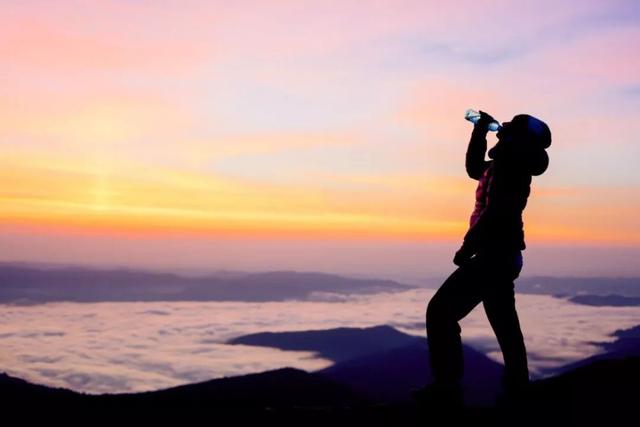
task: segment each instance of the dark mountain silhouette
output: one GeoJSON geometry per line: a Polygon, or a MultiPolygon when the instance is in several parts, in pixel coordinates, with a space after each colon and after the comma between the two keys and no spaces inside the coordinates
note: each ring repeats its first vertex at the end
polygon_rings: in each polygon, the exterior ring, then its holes
{"type": "Polygon", "coordinates": [[[595,361],[555,377],[533,383],[530,393],[521,405],[530,418],[530,425],[544,425],[550,422],[554,425],[592,426],[599,425],[623,426],[637,424],[638,391],[640,382],[640,356],[619,359],[595,361]]]}
{"type": "Polygon", "coordinates": [[[0,397],[3,419],[17,414],[20,420],[36,419],[49,422],[53,419],[69,424],[85,425],[89,422],[115,422],[119,425],[147,425],[150,421],[162,425],[168,424],[177,425],[189,419],[197,420],[208,419],[214,424],[227,420],[242,425],[277,417],[278,421],[294,417],[303,412],[308,416],[328,408],[339,408],[363,405],[367,402],[349,390],[346,386],[335,383],[323,376],[291,368],[286,368],[262,373],[214,380],[156,391],[139,393],[91,395],[37,385],[0,373],[0,397]],[[176,417],[176,424],[167,417],[176,417]]]}
{"type": "Polygon", "coordinates": [[[283,332],[268,332],[245,335],[231,339],[226,343],[276,348],[283,350],[300,351],[314,351],[318,356],[335,362],[339,362],[412,344],[420,340],[420,338],[402,333],[387,325],[365,328],[351,328],[345,327],[326,330],[318,330],[283,332]]]}
{"type": "MultiPolygon", "coordinates": [[[[232,339],[229,343],[270,347],[286,350],[313,351],[319,356],[338,363],[318,372],[330,378],[347,385],[370,400],[380,402],[405,402],[409,400],[411,389],[426,385],[432,381],[429,365],[429,354],[426,339],[402,333],[389,326],[378,326],[367,328],[341,328],[325,330],[251,334],[232,339]]],[[[502,373],[502,365],[491,360],[481,353],[468,346],[464,346],[465,366],[465,399],[469,404],[484,405],[493,403],[500,389],[500,380],[502,373]]]]}
{"type": "MultiPolygon", "coordinates": [[[[472,424],[487,425],[633,425],[637,418],[637,391],[640,378],[640,357],[615,360],[599,361],[559,376],[533,383],[528,393],[510,404],[487,408],[466,407],[451,413],[432,407],[418,407],[413,404],[374,404],[319,374],[311,374],[290,368],[251,375],[210,381],[147,393],[93,396],[35,385],[6,375],[0,375],[0,398],[3,404],[3,421],[17,417],[22,423],[37,419],[48,424],[62,422],[66,425],[113,422],[119,425],[174,425],[195,420],[208,423],[232,422],[236,425],[254,424],[336,426],[431,425],[446,416],[446,425],[472,424]]],[[[369,376],[375,376],[378,372],[370,371],[369,376]]]]}
{"type": "MultiPolygon", "coordinates": [[[[375,402],[409,402],[411,390],[429,384],[432,380],[429,364],[429,354],[426,339],[420,339],[412,344],[383,352],[336,364],[318,372],[336,381],[345,384],[375,402]]],[[[463,346],[465,373],[463,384],[465,388],[464,402],[471,405],[489,405],[494,403],[501,390],[500,382],[503,369],[502,365],[490,359],[468,346],[463,346]]]]}
{"type": "MultiPolygon", "coordinates": [[[[173,405],[180,407],[187,405],[226,408],[237,406],[244,408],[252,407],[259,408],[289,406],[331,406],[352,405],[365,402],[346,387],[320,375],[291,368],[284,368],[262,373],[207,381],[201,383],[185,385],[157,391],[140,393],[103,395],[99,398],[109,404],[120,406],[133,402],[151,407],[173,405]]],[[[99,399],[93,396],[94,401],[99,399]]]]}
{"type": "Polygon", "coordinates": [[[632,356],[640,356],[640,325],[636,325],[636,326],[626,329],[617,330],[611,335],[617,338],[616,341],[597,343],[608,352],[623,352],[627,355],[632,356]]]}
{"type": "Polygon", "coordinates": [[[26,404],[30,402],[37,405],[53,406],[67,404],[79,404],[83,397],[83,395],[71,390],[60,388],[55,388],[42,385],[34,384],[18,378],[10,376],[5,373],[0,373],[0,401],[8,407],[13,404],[26,404]]]}
{"type": "Polygon", "coordinates": [[[617,307],[640,306],[640,297],[629,297],[613,294],[609,294],[607,295],[579,295],[569,298],[568,300],[574,303],[583,305],[594,306],[610,306],[617,307]]]}
{"type": "Polygon", "coordinates": [[[130,301],[275,301],[309,298],[314,293],[365,294],[383,291],[401,291],[413,288],[390,280],[356,279],[321,273],[293,272],[289,271],[197,277],[182,276],[170,273],[158,273],[145,271],[93,269],[76,267],[46,268],[20,265],[2,264],[0,268],[0,303],[20,303],[24,304],[60,301],[85,302],[130,301]]]}

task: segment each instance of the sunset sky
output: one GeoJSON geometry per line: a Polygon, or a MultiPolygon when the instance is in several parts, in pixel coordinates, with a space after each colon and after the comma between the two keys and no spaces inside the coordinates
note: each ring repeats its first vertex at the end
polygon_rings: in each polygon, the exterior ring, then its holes
{"type": "Polygon", "coordinates": [[[636,1],[361,1],[36,1],[3,1],[0,7],[0,259],[188,269],[298,269],[358,273],[432,275],[452,270],[451,258],[467,229],[476,183],[465,175],[464,155],[472,126],[462,118],[466,108],[483,109],[504,122],[519,113],[530,113],[549,123],[553,135],[548,172],[534,180],[524,219],[527,247],[523,274],[640,274],[636,260],[640,252],[640,117],[640,3],[636,1]]]}

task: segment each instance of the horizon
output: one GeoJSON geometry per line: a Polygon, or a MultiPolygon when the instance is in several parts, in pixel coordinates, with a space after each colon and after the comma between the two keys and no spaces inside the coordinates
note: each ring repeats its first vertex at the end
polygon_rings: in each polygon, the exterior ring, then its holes
{"type": "MultiPolygon", "coordinates": [[[[296,263],[290,260],[283,262],[285,251],[280,247],[274,256],[273,241],[244,247],[242,241],[227,242],[233,249],[217,247],[217,242],[206,242],[202,253],[208,257],[217,253],[226,263],[213,261],[209,263],[197,258],[198,251],[180,253],[170,264],[165,258],[160,262],[149,262],[154,256],[144,257],[132,262],[133,255],[140,251],[128,238],[125,243],[134,246],[134,251],[113,251],[113,244],[98,246],[91,240],[89,249],[86,245],[78,245],[79,253],[71,252],[63,239],[58,239],[58,257],[38,257],[33,248],[42,248],[43,242],[24,245],[29,255],[22,258],[12,258],[0,257],[0,263],[104,269],[125,269],[193,275],[213,274],[222,272],[255,273],[278,271],[315,272],[355,277],[384,278],[415,284],[443,280],[455,270],[451,254],[457,249],[457,245],[404,244],[400,243],[393,246],[344,245],[340,242],[318,242],[308,245],[298,242],[287,252],[295,255],[296,263]],[[260,263],[234,262],[232,254],[249,250],[262,259],[260,263]],[[322,255],[328,251],[344,255],[334,260],[322,260],[322,255]],[[97,256],[86,256],[82,249],[88,249],[98,252],[97,256]],[[359,254],[360,262],[356,264],[348,258],[359,254]],[[117,257],[101,257],[100,249],[117,257]],[[347,260],[341,264],[340,258],[347,260]]],[[[601,277],[620,277],[625,278],[640,277],[640,267],[636,261],[640,256],[640,248],[615,247],[545,246],[523,250],[524,266],[519,278],[542,276],[594,278],[601,277]],[[591,260],[586,265],[585,259],[591,260]]],[[[170,245],[154,245],[165,252],[170,245]]],[[[150,251],[146,247],[143,255],[148,255],[150,251]]],[[[196,247],[194,243],[189,242],[190,249],[196,247]]],[[[32,240],[39,236],[28,236],[32,240]]]]}
{"type": "MultiPolygon", "coordinates": [[[[257,266],[253,268],[235,268],[174,265],[175,266],[139,264],[92,262],[64,261],[15,260],[0,259],[0,266],[18,266],[39,269],[54,269],[74,268],[103,271],[122,271],[143,272],[163,274],[172,274],[185,277],[202,277],[231,274],[245,275],[281,272],[304,273],[315,273],[362,279],[385,279],[420,287],[437,288],[452,272],[446,268],[439,270],[429,270],[419,269],[405,271],[384,269],[379,271],[362,269],[358,270],[339,268],[320,268],[315,264],[311,263],[306,265],[277,267],[273,265],[257,266]]],[[[597,254],[601,261],[600,265],[591,265],[589,269],[579,269],[557,270],[544,269],[537,271],[526,268],[515,281],[516,285],[516,293],[518,293],[518,281],[537,278],[616,279],[627,279],[640,278],[633,260],[640,256],[640,251],[635,255],[622,249],[628,258],[624,270],[618,267],[614,269],[600,268],[604,265],[611,267],[611,261],[603,255],[608,255],[616,258],[621,254],[597,254]]],[[[582,261],[584,254],[576,253],[576,248],[567,247],[553,249],[565,251],[565,255],[572,254],[578,264],[582,261]]],[[[541,257],[536,260],[537,265],[544,266],[546,257],[558,257],[558,252],[541,257]]],[[[529,260],[525,258],[525,263],[530,264],[529,260]]],[[[445,259],[448,252],[444,251],[445,259]]],[[[589,250],[594,248],[581,248],[589,250]]]]}

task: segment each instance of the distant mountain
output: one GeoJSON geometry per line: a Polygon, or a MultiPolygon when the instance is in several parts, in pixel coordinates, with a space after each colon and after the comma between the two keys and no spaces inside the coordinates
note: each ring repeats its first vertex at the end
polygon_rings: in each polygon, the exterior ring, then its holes
{"type": "Polygon", "coordinates": [[[252,302],[294,300],[304,300],[318,293],[337,294],[366,294],[384,291],[390,292],[407,290],[413,288],[390,280],[356,279],[322,273],[294,272],[289,271],[192,277],[188,277],[170,273],[157,273],[144,271],[93,269],[77,267],[46,268],[21,265],[1,264],[0,269],[0,303],[27,304],[60,301],[86,302],[125,301],[247,301],[252,302]]]}
{"type": "Polygon", "coordinates": [[[520,277],[516,283],[516,291],[522,293],[535,294],[554,295],[575,296],[584,294],[595,295],[604,295],[615,294],[626,297],[640,297],[640,277],[562,277],[542,276],[520,277]]]}
{"type": "Polygon", "coordinates": [[[545,373],[550,374],[555,374],[567,372],[589,365],[597,361],[610,360],[618,360],[633,357],[640,357],[640,324],[628,329],[616,330],[611,336],[616,337],[616,340],[609,342],[597,342],[591,343],[601,347],[605,351],[595,355],[579,361],[568,364],[559,368],[548,369],[545,373]]]}
{"type": "MultiPolygon", "coordinates": [[[[411,390],[428,384],[433,380],[429,363],[428,347],[425,339],[421,339],[419,342],[352,360],[336,364],[318,372],[338,382],[349,385],[353,389],[375,402],[409,402],[411,390]]],[[[490,405],[494,403],[501,390],[500,382],[503,370],[503,366],[468,346],[463,346],[465,374],[463,385],[465,389],[465,403],[472,405],[490,405]]]]}
{"type": "Polygon", "coordinates": [[[608,352],[623,352],[627,355],[632,356],[640,356],[640,325],[636,325],[636,326],[626,329],[617,330],[611,335],[617,338],[615,341],[598,343],[601,346],[608,352]]]}
{"type": "MultiPolygon", "coordinates": [[[[405,402],[409,400],[411,389],[421,387],[431,382],[428,347],[425,338],[405,334],[385,325],[367,328],[341,328],[325,330],[251,334],[233,339],[227,343],[270,347],[284,350],[315,351],[318,356],[332,360],[338,363],[318,372],[337,382],[348,385],[355,391],[373,401],[382,402],[405,402]]],[[[500,381],[503,366],[470,347],[464,345],[466,401],[471,404],[484,405],[493,403],[500,389],[500,381]]]]}
{"type": "Polygon", "coordinates": [[[624,307],[640,306],[640,297],[629,297],[612,294],[606,295],[579,295],[568,298],[569,301],[578,304],[592,306],[601,306],[624,307]]]}
{"type": "Polygon", "coordinates": [[[226,344],[239,344],[275,348],[292,351],[311,351],[316,353],[319,357],[331,360],[335,362],[340,362],[420,342],[421,338],[405,334],[389,326],[384,325],[366,328],[351,328],[345,327],[326,330],[317,330],[282,332],[268,332],[245,335],[231,339],[226,344]]]}

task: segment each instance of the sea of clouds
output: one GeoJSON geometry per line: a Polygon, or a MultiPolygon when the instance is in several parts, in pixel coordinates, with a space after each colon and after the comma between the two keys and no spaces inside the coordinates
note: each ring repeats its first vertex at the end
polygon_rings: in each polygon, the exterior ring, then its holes
{"type": "MultiPolygon", "coordinates": [[[[358,296],[315,294],[311,301],[293,301],[260,303],[228,302],[52,303],[30,306],[0,305],[0,370],[33,382],[91,393],[137,392],[290,366],[312,371],[328,366],[332,362],[316,357],[311,353],[224,344],[230,338],[254,332],[325,329],[343,326],[360,327],[388,324],[404,332],[422,336],[424,332],[424,313],[426,304],[435,291],[431,289],[415,289],[405,292],[358,296]]],[[[574,304],[565,300],[544,295],[519,295],[517,304],[533,375],[589,356],[602,351],[594,342],[612,341],[611,332],[640,324],[640,312],[637,307],[593,307],[574,304]]],[[[464,342],[484,352],[493,359],[502,361],[497,344],[481,307],[477,307],[462,323],[464,342]]]]}

